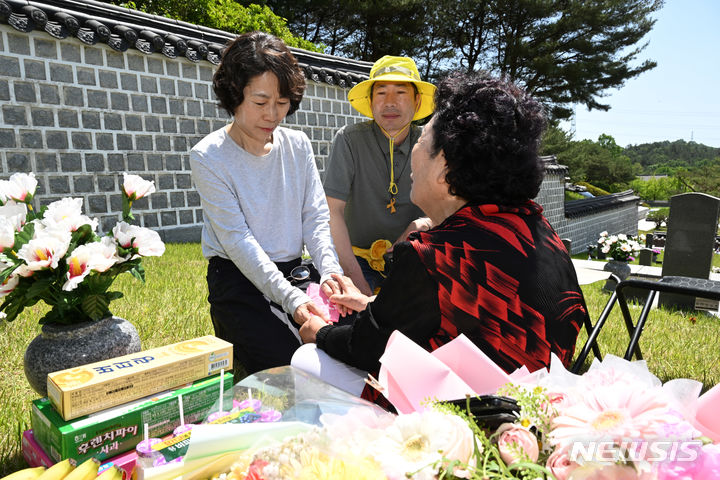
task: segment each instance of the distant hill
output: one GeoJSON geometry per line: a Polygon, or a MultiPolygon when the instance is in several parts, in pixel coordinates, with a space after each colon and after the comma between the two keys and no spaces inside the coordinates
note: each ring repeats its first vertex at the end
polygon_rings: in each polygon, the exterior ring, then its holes
{"type": "Polygon", "coordinates": [[[644,174],[667,173],[678,167],[693,167],[711,163],[715,161],[720,161],[720,148],[712,147],[690,141],[678,140],[673,142],[667,141],[633,145],[624,148],[624,152],[633,162],[642,165],[644,174]]]}

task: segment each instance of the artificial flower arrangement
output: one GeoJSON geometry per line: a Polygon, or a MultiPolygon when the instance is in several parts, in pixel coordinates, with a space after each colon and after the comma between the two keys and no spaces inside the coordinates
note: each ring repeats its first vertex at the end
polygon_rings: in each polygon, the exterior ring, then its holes
{"type": "Polygon", "coordinates": [[[642,248],[640,242],[645,242],[645,235],[641,234],[639,237],[623,234],[613,235],[609,235],[607,231],[602,231],[597,242],[599,250],[614,260],[621,261],[632,261],[635,254],[642,248]]]}
{"type": "Polygon", "coordinates": [[[610,355],[602,362],[596,361],[583,376],[571,374],[557,360],[550,369],[519,378],[499,389],[496,394],[515,400],[518,408],[512,417],[492,427],[479,416],[474,415],[468,398],[466,409],[455,402],[428,402],[424,411],[397,415],[355,406],[345,414],[322,414],[321,426],[272,444],[243,452],[229,469],[212,476],[221,480],[335,479],[456,479],[655,480],[707,480],[720,478],[720,446],[701,434],[694,424],[695,409],[701,385],[693,380],[672,380],[664,385],[648,371],[644,361],[631,362],[610,355]]]}
{"type": "Polygon", "coordinates": [[[15,173],[7,180],[0,180],[0,302],[0,314],[11,322],[27,308],[42,300],[52,308],[40,321],[41,324],[49,323],[70,324],[98,320],[110,316],[109,303],[124,294],[108,290],[118,275],[127,272],[144,282],[143,257],[163,255],[165,247],[157,232],[128,223],[133,220],[131,209],[133,202],[155,191],[154,183],[124,172],[122,220],[103,237],[97,234],[98,220],[82,215],[82,198],[64,198],[35,211],[32,203],[37,183],[33,173],[15,173]]]}

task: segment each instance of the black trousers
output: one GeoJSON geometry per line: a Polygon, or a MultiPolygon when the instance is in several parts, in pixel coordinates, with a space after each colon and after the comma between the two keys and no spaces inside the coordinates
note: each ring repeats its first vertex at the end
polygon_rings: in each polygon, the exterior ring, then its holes
{"type": "MultiPolygon", "coordinates": [[[[248,375],[258,371],[274,367],[288,365],[295,350],[301,345],[297,326],[290,315],[284,312],[281,306],[273,302],[259,291],[240,271],[231,260],[213,256],[209,261],[207,277],[209,293],[210,312],[216,336],[233,344],[234,363],[243,367],[248,375]]],[[[310,263],[311,278],[302,282],[291,282],[297,287],[305,291],[310,282],[319,282],[319,274],[310,263]]],[[[292,269],[302,263],[300,259],[288,262],[277,262],[278,269],[287,277],[292,269]]]]}

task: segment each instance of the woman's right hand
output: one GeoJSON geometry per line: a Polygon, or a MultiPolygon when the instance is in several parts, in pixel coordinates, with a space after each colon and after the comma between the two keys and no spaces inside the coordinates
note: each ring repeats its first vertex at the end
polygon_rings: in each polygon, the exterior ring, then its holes
{"type": "Polygon", "coordinates": [[[293,319],[297,324],[301,326],[312,317],[318,317],[326,323],[330,322],[329,318],[312,302],[307,302],[297,307],[293,315],[293,319]]]}
{"type": "Polygon", "coordinates": [[[329,297],[330,301],[339,305],[346,307],[349,313],[365,310],[368,303],[374,300],[374,296],[371,297],[363,294],[353,283],[351,279],[348,277],[336,274],[331,274],[332,278],[336,281],[341,288],[343,293],[333,295],[329,297]]]}

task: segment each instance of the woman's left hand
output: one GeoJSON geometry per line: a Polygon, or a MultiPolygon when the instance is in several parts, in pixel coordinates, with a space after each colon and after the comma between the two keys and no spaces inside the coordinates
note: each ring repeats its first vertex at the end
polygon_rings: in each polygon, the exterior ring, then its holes
{"type": "Polygon", "coordinates": [[[325,314],[311,301],[306,303],[305,303],[296,308],[295,312],[293,314],[293,319],[297,324],[301,326],[309,320],[315,317],[319,317],[319,320],[325,323],[329,323],[329,320],[325,314]]]}
{"type": "MultiPolygon", "coordinates": [[[[332,277],[324,282],[321,286],[321,290],[323,294],[325,294],[328,299],[335,294],[340,294],[344,293],[343,289],[339,282],[332,277]]],[[[338,311],[340,315],[344,317],[349,313],[353,312],[348,310],[346,306],[338,304],[335,304],[338,311]]]]}

